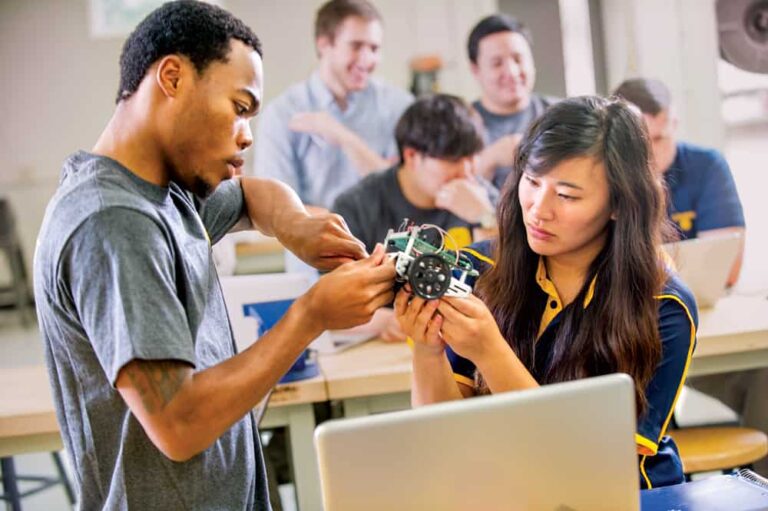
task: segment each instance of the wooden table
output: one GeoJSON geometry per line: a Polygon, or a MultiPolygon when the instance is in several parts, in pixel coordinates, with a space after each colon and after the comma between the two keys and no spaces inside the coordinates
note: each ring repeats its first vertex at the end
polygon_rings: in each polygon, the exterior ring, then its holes
{"type": "Polygon", "coordinates": [[[731,295],[719,300],[713,308],[699,310],[699,321],[698,342],[690,370],[691,376],[729,372],[764,367],[768,367],[768,301],[765,294],[747,296],[731,295]]]}
{"type": "MultiPolygon", "coordinates": [[[[343,401],[345,416],[350,417],[400,409],[409,407],[409,396],[411,380],[411,352],[407,345],[373,341],[337,354],[321,356],[321,367],[326,380],[329,399],[343,401]]],[[[699,314],[698,343],[688,375],[701,375],[727,372],[768,366],[768,301],[763,295],[747,296],[731,295],[720,300],[714,308],[702,310],[699,314]]]]}
{"type": "Polygon", "coordinates": [[[44,366],[30,366],[15,368],[7,368],[0,370],[0,457],[6,457],[33,452],[48,452],[62,449],[62,442],[50,391],[47,372],[44,366]]]}
{"type": "MultiPolygon", "coordinates": [[[[346,417],[408,408],[410,404],[411,370],[411,350],[406,344],[372,341],[339,353],[320,357],[321,375],[313,379],[278,386],[274,392],[266,413],[261,423],[262,427],[288,427],[298,502],[301,511],[322,509],[317,463],[313,443],[315,422],[312,403],[330,400],[342,400],[346,417]]],[[[768,366],[768,301],[762,296],[730,296],[723,299],[712,309],[700,311],[698,345],[690,371],[693,376],[768,366]]],[[[0,370],[0,457],[31,452],[60,450],[62,446],[49,389],[46,370],[42,365],[0,370]]]]}
{"type": "Polygon", "coordinates": [[[410,396],[412,365],[411,349],[404,343],[386,343],[382,341],[374,340],[338,353],[320,356],[321,370],[325,378],[329,400],[342,400],[345,418],[406,408],[410,407],[410,396]]]}
{"type": "MultiPolygon", "coordinates": [[[[0,369],[0,457],[8,457],[26,453],[58,451],[63,448],[50,389],[46,368],[40,365],[0,369]]],[[[327,401],[324,377],[319,376],[310,380],[276,386],[260,427],[287,427],[291,445],[291,456],[294,472],[297,500],[301,511],[321,510],[322,506],[318,469],[312,441],[315,425],[313,403],[327,401]]]]}

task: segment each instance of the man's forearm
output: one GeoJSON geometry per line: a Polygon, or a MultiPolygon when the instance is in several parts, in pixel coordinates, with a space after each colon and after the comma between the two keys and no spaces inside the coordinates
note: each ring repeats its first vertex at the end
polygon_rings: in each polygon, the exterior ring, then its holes
{"type": "Polygon", "coordinates": [[[273,179],[245,177],[241,179],[246,210],[253,226],[266,235],[280,238],[287,226],[290,226],[295,218],[306,217],[308,213],[297,194],[285,184],[273,179]]]}
{"type": "MultiPolygon", "coordinates": [[[[183,377],[178,376],[183,373],[168,371],[155,372],[154,380],[148,385],[136,385],[136,378],[129,375],[125,381],[133,383],[133,390],[138,389],[142,399],[126,400],[155,445],[168,457],[177,461],[184,461],[206,449],[229,428],[257,405],[313,339],[322,332],[322,327],[309,322],[300,297],[280,322],[249,348],[236,356],[208,369],[196,372],[187,367],[183,377]],[[158,399],[150,399],[151,395],[156,395],[158,399]]],[[[156,362],[142,360],[144,367],[156,368],[156,362]]],[[[125,398],[124,386],[118,377],[118,388],[125,398]]]]}
{"type": "Polygon", "coordinates": [[[362,176],[388,168],[391,164],[387,160],[376,153],[358,136],[352,131],[345,129],[344,133],[339,139],[339,145],[355,167],[362,176]]]}

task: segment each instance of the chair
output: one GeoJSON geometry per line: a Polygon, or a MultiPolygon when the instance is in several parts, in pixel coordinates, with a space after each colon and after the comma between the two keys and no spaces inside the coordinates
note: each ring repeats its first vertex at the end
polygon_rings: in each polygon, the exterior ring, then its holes
{"type": "Polygon", "coordinates": [[[62,462],[59,453],[55,451],[51,453],[59,477],[31,476],[17,475],[13,457],[6,457],[0,458],[0,469],[2,472],[2,480],[3,492],[0,496],[0,500],[6,501],[11,511],[21,511],[21,499],[31,495],[36,494],[57,484],[62,484],[70,504],[75,504],[75,494],[67,476],[62,462]],[[39,483],[35,487],[22,492],[18,486],[18,482],[30,482],[39,483]]]}
{"type": "Polygon", "coordinates": [[[679,450],[686,478],[690,480],[690,474],[701,472],[720,471],[726,473],[739,468],[748,467],[768,454],[768,436],[764,433],[754,429],[736,426],[714,427],[701,426],[678,429],[670,429],[667,434],[673,438],[679,450]]]}
{"type": "Polygon", "coordinates": [[[11,279],[10,286],[0,290],[13,295],[13,303],[20,311],[23,324],[27,326],[32,315],[31,311],[33,300],[27,280],[27,276],[21,244],[16,228],[16,223],[10,203],[7,198],[0,198],[0,252],[4,253],[10,267],[11,279]]]}

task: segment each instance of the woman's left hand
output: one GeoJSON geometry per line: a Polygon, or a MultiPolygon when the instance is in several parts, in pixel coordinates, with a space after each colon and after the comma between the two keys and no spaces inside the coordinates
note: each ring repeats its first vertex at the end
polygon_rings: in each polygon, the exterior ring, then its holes
{"type": "Polygon", "coordinates": [[[452,349],[456,353],[478,365],[481,358],[492,355],[497,349],[509,349],[508,345],[501,334],[493,316],[482,300],[474,295],[465,298],[443,297],[438,306],[438,311],[443,318],[441,331],[443,339],[452,349]]]}

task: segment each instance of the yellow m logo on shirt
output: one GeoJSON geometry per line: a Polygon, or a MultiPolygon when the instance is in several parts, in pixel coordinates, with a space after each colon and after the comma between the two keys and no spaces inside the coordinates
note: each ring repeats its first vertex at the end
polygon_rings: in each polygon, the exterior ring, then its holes
{"type": "Polygon", "coordinates": [[[693,221],[696,217],[696,211],[684,211],[686,212],[673,213],[670,218],[679,226],[682,231],[690,231],[693,227],[693,221]]]}
{"type": "Polygon", "coordinates": [[[472,243],[472,236],[470,228],[461,226],[463,227],[455,227],[448,229],[447,234],[449,235],[445,237],[445,244],[446,248],[454,250],[468,246],[472,243]]]}

